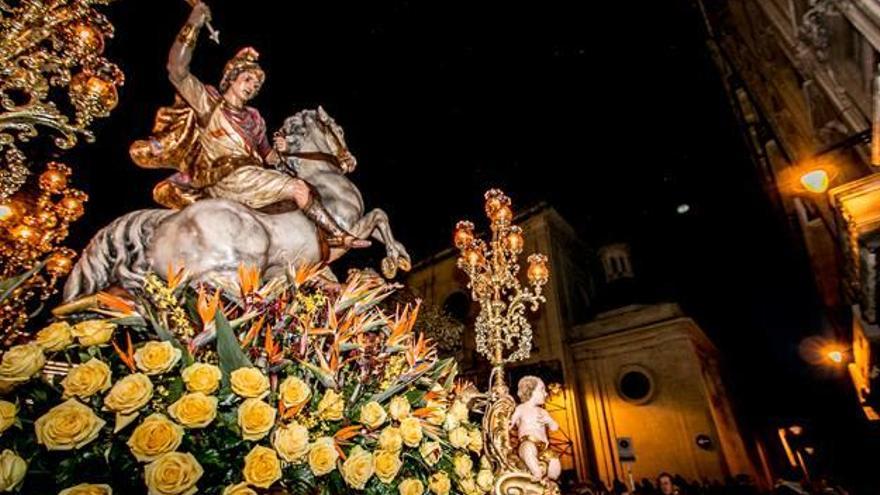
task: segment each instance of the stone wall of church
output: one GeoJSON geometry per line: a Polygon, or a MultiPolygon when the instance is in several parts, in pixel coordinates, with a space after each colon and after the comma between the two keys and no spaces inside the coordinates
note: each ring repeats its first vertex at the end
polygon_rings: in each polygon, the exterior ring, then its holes
{"type": "Polygon", "coordinates": [[[652,478],[662,471],[679,474],[689,479],[719,479],[725,476],[744,473],[754,477],[755,473],[734,418],[714,361],[715,349],[695,323],[684,316],[675,304],[627,307],[602,315],[595,321],[573,329],[580,339],[571,346],[578,373],[579,396],[587,411],[591,442],[590,457],[594,459],[598,476],[607,484],[616,478],[626,482],[630,473],[635,479],[652,478]]]}

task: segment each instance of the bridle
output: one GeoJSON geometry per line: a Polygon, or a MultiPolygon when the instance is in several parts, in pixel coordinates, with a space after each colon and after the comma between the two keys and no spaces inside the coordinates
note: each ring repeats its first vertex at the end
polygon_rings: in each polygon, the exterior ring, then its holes
{"type": "Polygon", "coordinates": [[[346,150],[335,130],[332,126],[316,117],[316,121],[325,135],[329,133],[335,142],[337,150],[342,150],[339,155],[320,151],[310,151],[306,152],[302,151],[288,152],[287,155],[302,159],[319,161],[323,161],[331,164],[338,168],[342,173],[348,173],[343,163],[351,158],[351,154],[346,150]]]}

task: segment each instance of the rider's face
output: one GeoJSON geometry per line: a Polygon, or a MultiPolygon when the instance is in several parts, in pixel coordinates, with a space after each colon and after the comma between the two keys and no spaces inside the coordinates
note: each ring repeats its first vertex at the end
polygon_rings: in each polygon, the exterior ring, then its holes
{"type": "Polygon", "coordinates": [[[256,95],[262,84],[262,79],[256,72],[249,70],[239,73],[228,89],[238,98],[244,102],[248,101],[256,95]]]}

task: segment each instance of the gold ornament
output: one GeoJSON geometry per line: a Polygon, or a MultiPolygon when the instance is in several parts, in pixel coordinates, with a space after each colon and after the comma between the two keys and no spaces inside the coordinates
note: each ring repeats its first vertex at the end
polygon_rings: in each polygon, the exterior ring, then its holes
{"type": "Polygon", "coordinates": [[[550,277],[546,255],[534,254],[528,258],[529,266],[527,273],[530,287],[524,287],[518,277],[520,269],[518,258],[524,246],[523,232],[520,227],[511,225],[513,214],[509,197],[499,190],[493,189],[485,194],[485,212],[491,223],[491,239],[488,245],[474,235],[474,224],[463,221],[458,223],[454,235],[454,243],[461,252],[457,266],[466,273],[469,279],[468,284],[473,299],[480,304],[481,309],[476,321],[476,338],[477,350],[486,357],[495,369],[493,375],[506,363],[527,359],[531,351],[532,328],[525,316],[526,309],[536,311],[541,303],[546,302],[541,290],[550,277]]]}
{"type": "Polygon", "coordinates": [[[29,162],[15,144],[32,140],[39,135],[38,128],[49,128],[55,132],[54,145],[67,150],[76,144],[80,136],[90,142],[95,139],[89,127],[95,118],[106,117],[118,102],[117,87],[123,84],[124,76],[116,66],[101,56],[104,48],[104,39],[113,35],[113,29],[107,18],[94,8],[113,0],[34,0],[11,4],[0,1],[0,75],[0,147],[0,152],[4,152],[0,161],[0,200],[9,197],[21,188],[30,172],[29,162]],[[74,110],[74,115],[67,115],[59,109],[64,107],[62,92],[52,89],[65,89],[74,110]]]}

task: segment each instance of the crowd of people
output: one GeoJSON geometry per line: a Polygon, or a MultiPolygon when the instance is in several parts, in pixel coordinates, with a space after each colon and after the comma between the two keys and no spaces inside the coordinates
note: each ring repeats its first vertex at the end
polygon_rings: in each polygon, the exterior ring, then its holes
{"type": "Polygon", "coordinates": [[[689,481],[681,476],[663,472],[653,480],[646,478],[633,481],[632,486],[616,478],[609,487],[601,481],[590,484],[573,484],[563,487],[563,493],[574,495],[848,495],[844,489],[833,485],[824,479],[807,482],[796,473],[788,474],[777,480],[772,490],[768,492],[760,489],[748,475],[728,477],[723,481],[715,480],[689,481]]]}

